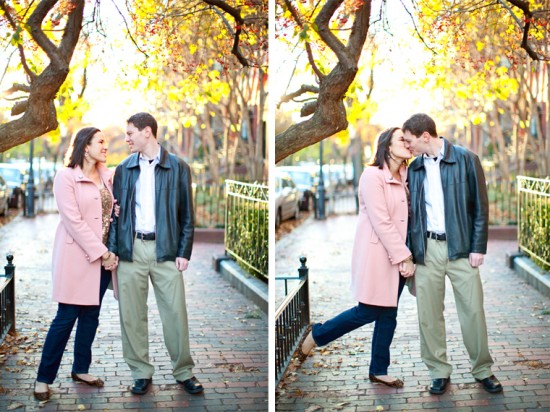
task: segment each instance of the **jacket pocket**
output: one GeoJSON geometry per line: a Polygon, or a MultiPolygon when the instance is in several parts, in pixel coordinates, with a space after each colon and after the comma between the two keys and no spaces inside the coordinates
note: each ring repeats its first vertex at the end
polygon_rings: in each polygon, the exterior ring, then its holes
{"type": "Polygon", "coordinates": [[[65,243],[69,244],[74,243],[74,241],[73,237],[69,234],[67,232],[65,243]]]}

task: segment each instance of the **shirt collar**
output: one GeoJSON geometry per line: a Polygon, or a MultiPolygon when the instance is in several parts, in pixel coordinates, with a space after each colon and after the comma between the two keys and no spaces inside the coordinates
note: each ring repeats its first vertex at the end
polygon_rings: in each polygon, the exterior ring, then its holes
{"type": "Polygon", "coordinates": [[[434,161],[432,162],[436,163],[440,161],[444,158],[445,152],[445,145],[444,143],[441,147],[440,151],[437,156],[433,157],[426,155],[428,154],[423,154],[424,161],[429,160],[434,161]]]}
{"type": "Polygon", "coordinates": [[[153,159],[149,159],[145,157],[144,157],[142,153],[139,153],[139,161],[145,163],[150,164],[150,165],[159,163],[160,159],[160,155],[161,151],[160,149],[160,145],[159,144],[158,149],[159,149],[156,155],[153,159]]]}

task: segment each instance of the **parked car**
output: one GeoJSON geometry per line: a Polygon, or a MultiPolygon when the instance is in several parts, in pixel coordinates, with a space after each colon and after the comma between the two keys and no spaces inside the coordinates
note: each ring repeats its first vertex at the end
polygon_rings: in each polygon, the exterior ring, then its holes
{"type": "Polygon", "coordinates": [[[276,222],[276,228],[284,221],[293,218],[299,218],[299,203],[300,197],[299,192],[294,182],[288,173],[275,170],[275,200],[276,222]]]}
{"type": "Polygon", "coordinates": [[[6,182],[10,191],[9,207],[16,208],[22,208],[25,203],[26,182],[25,173],[18,164],[2,163],[0,165],[0,174],[6,182]]]}
{"type": "Polygon", "coordinates": [[[314,174],[306,168],[299,166],[281,166],[276,169],[285,172],[292,178],[300,194],[300,210],[310,211],[315,207],[316,192],[314,182],[314,174]]]}
{"type": "Polygon", "coordinates": [[[10,194],[10,190],[6,182],[3,177],[0,176],[0,215],[4,216],[8,216],[9,200],[10,194]]]}

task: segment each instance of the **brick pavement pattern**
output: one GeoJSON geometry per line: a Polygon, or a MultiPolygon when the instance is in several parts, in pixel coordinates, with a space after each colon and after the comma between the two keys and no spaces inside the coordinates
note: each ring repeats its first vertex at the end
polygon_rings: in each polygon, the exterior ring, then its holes
{"type": "MultiPolygon", "coordinates": [[[[388,374],[404,379],[404,388],[394,389],[368,381],[368,370],[373,324],[367,325],[321,348],[316,348],[304,364],[288,375],[277,388],[276,411],[409,411],[418,410],[459,411],[514,411],[550,410],[550,300],[525,282],[505,265],[505,252],[517,250],[517,241],[489,241],[488,251],[481,273],[484,290],[490,352],[495,362],[493,371],[505,387],[501,394],[488,394],[472,377],[467,353],[462,341],[451,285],[447,279],[445,307],[449,361],[453,366],[450,389],[443,395],[432,395],[426,390],[430,380],[427,369],[421,360],[415,298],[405,289],[401,298],[396,333],[391,347],[392,361],[388,374]]],[[[306,255],[309,269],[311,322],[324,321],[357,303],[350,298],[349,286],[352,244],[355,231],[356,216],[349,215],[330,218],[324,221],[310,220],[276,243],[276,274],[294,273],[299,265],[299,255],[306,255]]],[[[277,302],[281,302],[282,286],[277,283],[275,291],[277,302]]]]}
{"type": "Polygon", "coordinates": [[[15,255],[18,349],[5,356],[0,355],[0,410],[33,411],[121,410],[128,411],[210,411],[267,410],[268,394],[268,317],[253,303],[232,287],[212,267],[212,256],[223,254],[223,244],[195,243],[189,269],[184,274],[188,310],[191,350],[196,365],[194,372],[205,388],[204,395],[188,395],[175,381],[171,373],[170,359],[163,342],[162,328],[152,289],[149,295],[149,328],[151,361],[155,368],[152,387],[147,394],[140,396],[131,394],[129,390],[132,380],[128,366],[123,361],[117,303],[109,289],[105,295],[98,332],[93,347],[93,357],[90,373],[100,377],[106,382],[104,388],[95,388],[70,380],[73,344],[73,338],[69,341],[57,379],[51,387],[53,393],[50,400],[42,405],[32,397],[33,386],[45,336],[58,305],[51,301],[51,249],[56,226],[59,218],[57,214],[47,214],[31,219],[20,217],[0,229],[0,249],[2,257],[10,250],[15,255]]]}

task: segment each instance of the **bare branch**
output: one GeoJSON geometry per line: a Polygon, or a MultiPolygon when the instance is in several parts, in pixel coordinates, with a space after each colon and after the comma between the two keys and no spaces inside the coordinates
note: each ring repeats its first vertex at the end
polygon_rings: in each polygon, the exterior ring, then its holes
{"type": "Polygon", "coordinates": [[[26,99],[26,100],[18,102],[15,103],[11,110],[11,114],[12,116],[16,116],[23,113],[27,110],[28,104],[28,99],[26,99]]]}
{"type": "Polygon", "coordinates": [[[312,102],[308,102],[303,105],[300,112],[300,116],[302,117],[306,117],[312,114],[317,110],[318,104],[318,100],[316,100],[312,102]]]}
{"type": "Polygon", "coordinates": [[[132,35],[129,27],[125,17],[120,10],[118,6],[114,0],[111,0],[112,4],[114,5],[118,12],[120,16],[121,16],[126,27],[126,31],[129,36],[131,40],[134,44],[138,51],[140,51],[145,57],[149,57],[147,53],[143,50],[141,49],[132,35]]]}
{"type": "MultiPolygon", "coordinates": [[[[35,78],[36,74],[29,68],[27,63],[25,53],[22,45],[18,43],[17,48],[19,52],[22,65],[25,71],[31,80],[35,78]]],[[[15,32],[18,28],[18,27],[15,21],[11,15],[6,4],[4,0],[0,0],[0,8],[3,12],[9,23],[12,27],[15,32]]]]}
{"type": "MultiPolygon", "coordinates": [[[[305,44],[306,51],[308,58],[308,60],[315,74],[320,81],[325,76],[319,69],[315,61],[311,47],[310,43],[306,41],[305,44]]],[[[304,28],[303,22],[298,12],[289,0],[285,0],[285,4],[293,17],[293,18],[300,28],[304,28]]]]}
{"type": "Polygon", "coordinates": [[[281,98],[280,102],[277,104],[277,108],[279,108],[281,104],[285,103],[292,100],[301,95],[308,92],[313,93],[319,93],[319,88],[315,86],[309,85],[302,85],[298,90],[292,93],[286,95],[282,97],[281,98]]]}
{"type": "Polygon", "coordinates": [[[14,83],[11,88],[8,89],[4,92],[7,94],[12,94],[18,91],[22,91],[30,94],[31,88],[29,85],[18,83],[14,83]]]}
{"type": "Polygon", "coordinates": [[[428,49],[434,54],[437,54],[433,48],[428,45],[419,31],[414,18],[412,14],[403,2],[403,0],[400,0],[404,9],[410,17],[410,19],[413,24],[415,32],[418,37],[426,47],[428,49]]]}
{"type": "Polygon", "coordinates": [[[207,4],[217,7],[232,16],[235,21],[236,25],[236,29],[234,35],[234,40],[232,48],[231,53],[234,54],[243,67],[249,67],[250,65],[248,61],[244,56],[241,51],[239,46],[240,40],[240,36],[242,32],[242,27],[245,23],[245,22],[240,13],[240,10],[232,7],[223,1],[221,0],[202,0],[207,4]]]}

